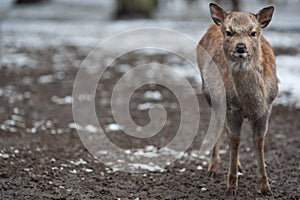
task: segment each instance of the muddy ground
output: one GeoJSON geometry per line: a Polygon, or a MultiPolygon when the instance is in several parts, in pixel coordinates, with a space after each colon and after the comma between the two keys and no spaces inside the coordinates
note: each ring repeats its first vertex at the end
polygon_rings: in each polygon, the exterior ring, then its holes
{"type": "MultiPolygon", "coordinates": [[[[16,68],[9,66],[3,66],[0,70],[0,120],[1,124],[0,137],[0,199],[231,199],[225,195],[228,164],[228,148],[226,140],[223,144],[221,158],[223,162],[219,175],[212,179],[207,176],[207,157],[202,159],[189,156],[181,158],[165,168],[163,172],[130,173],[112,170],[93,157],[83,145],[76,131],[69,123],[73,123],[72,110],[70,98],[78,66],[71,66],[74,60],[81,60],[87,55],[70,46],[63,46],[60,50],[51,48],[33,51],[26,49],[17,49],[21,52],[32,57],[38,61],[34,66],[23,66],[16,68]],[[56,69],[53,63],[53,57],[63,50],[68,56],[61,61],[66,67],[56,69]]],[[[265,157],[271,185],[274,195],[266,198],[257,192],[256,165],[252,142],[252,136],[246,124],[244,128],[240,153],[244,174],[240,176],[238,196],[234,199],[300,199],[300,193],[299,181],[300,177],[299,169],[300,151],[299,145],[300,123],[300,111],[292,106],[287,107],[276,105],[273,110],[270,121],[269,131],[266,140],[265,157]]],[[[178,126],[180,111],[176,97],[166,88],[159,85],[145,85],[137,90],[131,100],[131,115],[137,124],[146,125],[150,120],[147,114],[147,110],[136,110],[136,105],[143,101],[143,93],[147,90],[160,91],[163,97],[159,100],[146,100],[151,102],[176,105],[167,109],[169,122],[157,137],[150,139],[138,140],[128,137],[120,136],[120,131],[114,131],[109,138],[123,148],[142,148],[147,145],[162,146],[171,139],[178,126]]],[[[99,82],[96,97],[96,108],[100,125],[104,126],[113,122],[110,109],[110,104],[100,99],[110,97],[113,86],[123,73],[117,70],[116,66],[126,63],[134,65],[138,59],[148,59],[149,55],[125,55],[109,68],[110,78],[99,82]]],[[[199,129],[199,134],[190,148],[189,152],[196,151],[200,149],[202,133],[207,129],[210,116],[208,107],[203,97],[200,93],[198,99],[201,106],[201,117],[202,123],[199,129]]],[[[173,55],[163,54],[161,55],[152,55],[152,59],[163,62],[173,55]]],[[[192,86],[197,87],[191,79],[192,86]]],[[[109,155],[111,149],[107,149],[109,155]]]]}

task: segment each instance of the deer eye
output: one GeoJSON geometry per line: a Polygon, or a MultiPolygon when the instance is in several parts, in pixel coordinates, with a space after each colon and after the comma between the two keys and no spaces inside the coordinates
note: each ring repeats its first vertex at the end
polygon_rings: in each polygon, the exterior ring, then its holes
{"type": "Polygon", "coordinates": [[[255,37],[257,33],[254,31],[249,34],[253,37],[255,37]]]}
{"type": "Polygon", "coordinates": [[[231,37],[233,35],[230,31],[226,31],[226,35],[229,37],[231,37]]]}

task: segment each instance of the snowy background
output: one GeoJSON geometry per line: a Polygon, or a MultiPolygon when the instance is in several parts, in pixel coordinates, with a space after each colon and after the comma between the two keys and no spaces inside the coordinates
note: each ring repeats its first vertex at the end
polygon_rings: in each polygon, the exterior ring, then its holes
{"type": "MultiPolygon", "coordinates": [[[[17,67],[26,66],[37,66],[37,60],[24,52],[16,50],[24,48],[36,50],[48,47],[58,48],[64,45],[70,45],[78,47],[82,51],[87,53],[98,44],[113,35],[136,28],[153,27],[169,28],[183,33],[197,41],[201,38],[211,20],[208,11],[208,6],[209,1],[194,1],[191,5],[182,0],[177,0],[159,1],[158,8],[154,11],[154,19],[125,20],[111,20],[116,6],[114,1],[96,0],[81,1],[61,0],[52,0],[42,4],[21,6],[14,6],[12,1],[4,0],[0,3],[1,30],[1,66],[17,67]]],[[[265,31],[265,36],[274,48],[279,51],[277,57],[278,75],[281,81],[280,86],[280,94],[275,103],[287,105],[292,104],[300,107],[300,65],[299,67],[300,59],[299,55],[300,51],[300,16],[298,12],[300,8],[300,3],[296,0],[290,0],[288,1],[274,1],[272,2],[276,7],[275,15],[271,24],[265,31]]],[[[255,13],[264,6],[269,4],[262,1],[242,1],[241,9],[255,13]]],[[[182,45],[175,42],[169,45],[175,48],[182,49],[182,45]]],[[[61,55],[57,56],[57,62],[67,56],[62,50],[61,55]]],[[[79,67],[81,60],[73,60],[72,66],[79,67]]],[[[124,42],[123,47],[130,44],[124,42]]],[[[114,48],[119,48],[117,44],[114,48]]]]}

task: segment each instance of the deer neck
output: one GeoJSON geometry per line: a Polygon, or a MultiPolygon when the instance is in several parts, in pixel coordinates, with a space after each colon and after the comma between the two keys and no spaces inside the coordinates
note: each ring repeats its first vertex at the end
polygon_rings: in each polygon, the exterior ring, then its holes
{"type": "Polygon", "coordinates": [[[265,113],[267,109],[266,93],[266,87],[264,81],[262,65],[260,57],[259,53],[257,56],[253,56],[251,60],[246,60],[239,62],[230,62],[231,68],[231,73],[233,80],[236,95],[243,113],[244,117],[249,118],[256,118],[261,116],[265,113]]]}

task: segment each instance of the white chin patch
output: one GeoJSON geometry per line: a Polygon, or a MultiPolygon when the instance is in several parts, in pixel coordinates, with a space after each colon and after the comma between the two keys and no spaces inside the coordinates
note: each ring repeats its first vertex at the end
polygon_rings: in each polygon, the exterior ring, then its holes
{"type": "Polygon", "coordinates": [[[247,61],[241,61],[243,62],[235,61],[229,61],[229,63],[231,67],[234,71],[246,71],[252,68],[251,67],[251,66],[249,62],[247,61]]]}
{"type": "Polygon", "coordinates": [[[237,58],[246,58],[248,55],[248,53],[244,53],[232,52],[232,55],[237,58]]]}

